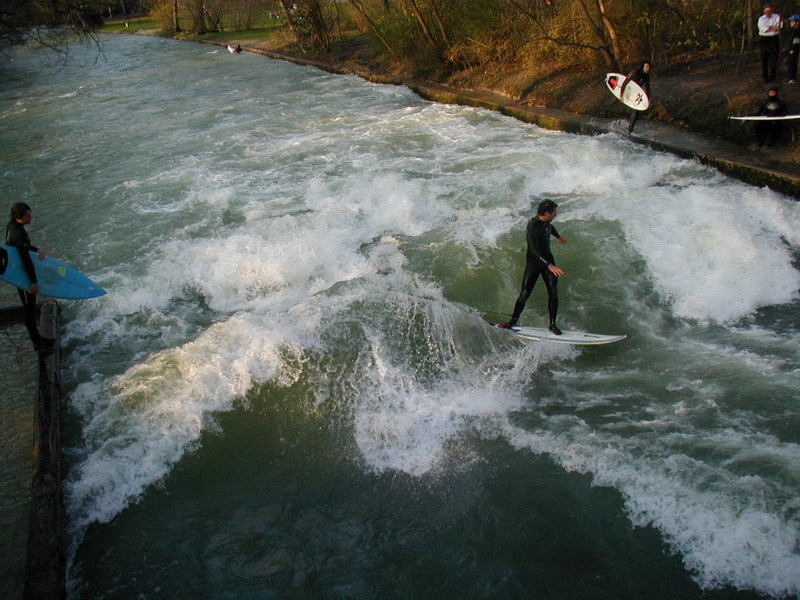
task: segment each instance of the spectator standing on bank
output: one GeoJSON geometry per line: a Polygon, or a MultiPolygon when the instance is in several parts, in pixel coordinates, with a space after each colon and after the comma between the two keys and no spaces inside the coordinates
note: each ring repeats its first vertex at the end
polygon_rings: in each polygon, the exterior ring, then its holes
{"type": "Polygon", "coordinates": [[[798,57],[800,53],[800,15],[794,13],[788,20],[790,25],[789,30],[787,61],[787,75],[788,79],[787,83],[791,84],[795,84],[797,80],[798,57]]]}
{"type": "Polygon", "coordinates": [[[780,39],[779,35],[782,24],[781,16],[775,12],[772,4],[766,3],[764,6],[763,13],[757,22],[759,35],[762,70],[762,74],[764,82],[775,82],[777,75],[777,65],[780,53],[780,39]]]}

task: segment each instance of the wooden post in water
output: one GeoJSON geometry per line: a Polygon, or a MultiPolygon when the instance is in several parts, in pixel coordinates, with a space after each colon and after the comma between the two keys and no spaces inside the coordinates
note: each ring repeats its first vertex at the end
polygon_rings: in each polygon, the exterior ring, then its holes
{"type": "Polygon", "coordinates": [[[43,336],[55,339],[55,351],[50,355],[39,355],[38,385],[35,397],[32,492],[27,555],[23,599],[28,600],[60,600],[66,597],[64,540],[64,516],[61,474],[60,415],[60,365],[59,304],[54,301],[47,301],[41,305],[39,329],[43,336]]]}

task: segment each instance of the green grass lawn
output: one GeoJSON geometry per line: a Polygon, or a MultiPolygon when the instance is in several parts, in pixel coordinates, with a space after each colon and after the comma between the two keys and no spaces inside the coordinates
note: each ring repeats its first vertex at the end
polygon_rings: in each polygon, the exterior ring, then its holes
{"type": "MultiPolygon", "coordinates": [[[[197,35],[185,34],[181,36],[185,39],[193,39],[215,41],[225,41],[233,39],[268,40],[285,25],[281,19],[267,19],[256,27],[246,30],[228,30],[197,35]]],[[[107,20],[102,26],[97,28],[96,32],[125,33],[136,33],[140,31],[160,29],[160,25],[156,20],[146,17],[139,18],[107,20]]]]}
{"type": "Polygon", "coordinates": [[[246,30],[233,30],[209,33],[196,36],[198,40],[223,41],[233,39],[264,40],[270,40],[275,34],[279,30],[284,26],[282,22],[276,21],[275,23],[246,30]]]}
{"type": "Polygon", "coordinates": [[[146,17],[126,19],[118,19],[106,21],[102,26],[97,28],[96,32],[129,33],[135,33],[144,30],[156,30],[160,28],[159,24],[153,19],[146,17]]]}

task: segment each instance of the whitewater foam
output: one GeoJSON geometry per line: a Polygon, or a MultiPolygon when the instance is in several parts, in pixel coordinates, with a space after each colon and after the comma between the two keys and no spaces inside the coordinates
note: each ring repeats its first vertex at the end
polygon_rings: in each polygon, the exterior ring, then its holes
{"type": "MultiPolygon", "coordinates": [[[[518,449],[551,455],[566,469],[591,474],[596,484],[612,486],[622,494],[632,523],[656,527],[705,589],[730,585],[778,596],[798,593],[796,414],[796,333],[798,205],[785,197],[726,179],[697,163],[643,150],[618,135],[583,137],[547,132],[480,109],[428,104],[402,88],[382,87],[278,63],[267,68],[233,68],[227,53],[205,57],[182,45],[177,57],[161,51],[165,42],[146,40],[158,48],[150,61],[118,62],[79,93],[4,109],[5,134],[37,127],[31,116],[62,107],[70,118],[57,121],[58,131],[35,131],[48,147],[2,179],[7,190],[31,190],[56,226],[41,232],[42,246],[59,249],[111,292],[100,300],[64,306],[68,405],[77,419],[67,497],[71,531],[77,541],[91,522],[108,522],[161,483],[216,425],[215,414],[238,409],[248,396],[298,385],[298,413],[322,408],[353,440],[344,452],[370,476],[394,471],[420,478],[459,466],[448,450],[474,431],[508,440],[518,449]],[[556,255],[568,272],[563,280],[560,320],[581,328],[630,334],[611,348],[583,350],[520,342],[482,321],[477,311],[510,311],[524,261],[524,226],[539,201],[550,196],[561,204],[557,226],[571,242],[556,255]],[[187,83],[172,69],[194,74],[199,64],[216,76],[187,83]],[[106,135],[109,130],[126,132],[125,145],[106,135]]],[[[546,318],[540,285],[525,312],[530,321],[546,318]]],[[[65,91],[93,74],[84,66],[67,70],[65,91]]],[[[4,145],[23,149],[27,139],[4,145]]]]}
{"type": "MultiPolygon", "coordinates": [[[[797,511],[790,508],[794,495],[788,487],[776,492],[774,486],[757,477],[735,475],[679,453],[654,456],[633,444],[621,444],[619,440],[597,431],[587,435],[585,423],[576,422],[569,428],[551,432],[529,432],[509,424],[503,428],[503,436],[518,448],[551,455],[564,469],[592,475],[594,484],[614,487],[623,495],[630,520],[637,526],[652,526],[658,529],[672,548],[680,553],[683,561],[701,587],[715,589],[730,586],[742,589],[752,589],[777,597],[800,594],[800,557],[797,553],[798,531],[797,511]]],[[[737,435],[737,445],[750,445],[745,435],[737,435]]]]}

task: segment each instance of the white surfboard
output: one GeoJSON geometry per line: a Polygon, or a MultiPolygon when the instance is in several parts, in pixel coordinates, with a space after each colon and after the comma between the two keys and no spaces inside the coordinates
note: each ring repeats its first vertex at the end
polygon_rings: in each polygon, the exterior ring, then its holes
{"type": "Polygon", "coordinates": [[[768,121],[789,120],[793,120],[800,119],[800,115],[769,116],[758,115],[756,116],[729,116],[730,119],[745,121],[768,121]]]}
{"type": "Polygon", "coordinates": [[[546,341],[574,345],[601,345],[616,342],[626,338],[626,335],[609,335],[563,330],[561,335],[557,335],[545,328],[540,328],[524,326],[516,326],[511,329],[506,330],[520,338],[533,341],[546,341]]]}
{"type": "Polygon", "coordinates": [[[623,85],[627,77],[618,73],[607,73],[605,80],[606,86],[613,95],[624,104],[630,108],[641,111],[649,109],[650,103],[649,98],[645,90],[634,81],[630,81],[625,88],[624,99],[620,95],[623,85]]]}

